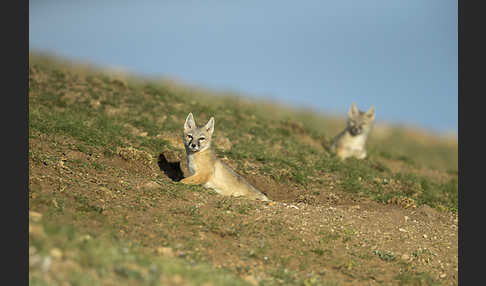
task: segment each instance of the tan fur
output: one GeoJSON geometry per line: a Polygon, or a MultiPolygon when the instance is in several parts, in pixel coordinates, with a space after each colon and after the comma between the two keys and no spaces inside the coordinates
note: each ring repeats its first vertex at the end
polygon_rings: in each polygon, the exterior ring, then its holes
{"type": "Polygon", "coordinates": [[[344,160],[349,157],[354,157],[358,159],[364,159],[367,155],[365,147],[365,143],[366,139],[364,136],[360,136],[352,137],[347,131],[343,131],[338,136],[337,135],[332,148],[338,157],[344,160]]]}
{"type": "Polygon", "coordinates": [[[216,156],[210,145],[213,131],[214,120],[212,117],[206,126],[199,128],[196,126],[191,113],[187,116],[183,138],[187,156],[188,166],[191,176],[182,179],[181,182],[185,184],[194,184],[201,185],[214,190],[222,195],[229,196],[244,196],[253,199],[257,199],[265,201],[269,200],[265,195],[251,185],[242,177],[236,173],[219,159],[216,156]],[[199,142],[200,146],[190,146],[198,136],[204,138],[203,143],[199,142]],[[193,148],[197,148],[194,152],[193,148]]]}
{"type": "Polygon", "coordinates": [[[359,111],[356,105],[353,103],[349,111],[347,127],[333,139],[331,147],[331,152],[335,154],[343,160],[350,157],[354,157],[358,159],[362,159],[366,158],[367,154],[365,146],[366,146],[366,141],[370,133],[375,114],[373,105],[367,112],[359,111]],[[359,133],[353,135],[352,129],[355,127],[359,127],[359,133]]]}

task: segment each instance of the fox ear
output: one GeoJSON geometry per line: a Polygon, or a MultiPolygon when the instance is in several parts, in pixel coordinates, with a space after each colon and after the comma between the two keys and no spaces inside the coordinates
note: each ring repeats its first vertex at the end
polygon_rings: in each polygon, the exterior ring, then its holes
{"type": "Polygon", "coordinates": [[[369,118],[373,120],[375,116],[375,107],[372,105],[366,113],[366,114],[368,117],[369,118]]]}
{"type": "Polygon", "coordinates": [[[359,110],[355,103],[353,102],[348,112],[348,116],[351,117],[353,117],[359,114],[359,110]]]}
{"type": "Polygon", "coordinates": [[[191,113],[189,113],[185,121],[184,128],[184,130],[189,130],[195,128],[196,126],[193,116],[193,114],[191,113]]]}
{"type": "Polygon", "coordinates": [[[214,117],[211,117],[207,124],[206,124],[204,128],[205,128],[206,131],[210,134],[212,134],[214,130],[214,117]]]}

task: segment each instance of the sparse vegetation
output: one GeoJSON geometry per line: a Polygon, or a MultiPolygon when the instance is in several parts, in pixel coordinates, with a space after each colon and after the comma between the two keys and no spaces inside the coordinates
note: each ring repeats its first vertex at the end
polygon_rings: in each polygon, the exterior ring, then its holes
{"type": "Polygon", "coordinates": [[[113,74],[33,54],[29,66],[29,210],[33,211],[29,228],[29,276],[31,285],[62,285],[63,280],[75,285],[201,285],[207,282],[212,285],[366,285],[374,283],[400,285],[457,285],[457,220],[458,194],[457,141],[447,140],[402,127],[375,127],[369,140],[369,159],[341,161],[328,153],[330,138],[344,126],[344,118],[333,118],[303,110],[295,110],[272,103],[247,101],[243,98],[197,89],[166,81],[146,81],[135,77],[113,74]],[[274,201],[266,203],[223,197],[201,186],[185,186],[165,172],[164,165],[185,173],[187,168],[181,138],[182,126],[188,112],[193,112],[202,123],[215,116],[214,146],[218,156],[274,201]],[[159,160],[164,151],[166,163],[159,160]]]}
{"type": "Polygon", "coordinates": [[[66,281],[72,285],[201,285],[208,282],[212,285],[252,285],[225,271],[212,269],[209,265],[199,263],[196,268],[180,258],[169,258],[158,254],[163,252],[163,248],[159,248],[155,253],[148,252],[144,249],[130,243],[120,241],[108,235],[82,234],[74,227],[70,225],[61,225],[47,222],[42,218],[41,221],[31,222],[30,227],[29,253],[30,279],[30,285],[63,285],[66,281]],[[51,272],[52,276],[45,273],[51,272]]]}

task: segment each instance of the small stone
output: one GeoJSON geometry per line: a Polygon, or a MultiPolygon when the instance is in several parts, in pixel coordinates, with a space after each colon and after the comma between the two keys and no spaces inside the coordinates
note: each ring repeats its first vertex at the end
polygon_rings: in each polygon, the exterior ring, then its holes
{"type": "Polygon", "coordinates": [[[41,263],[40,268],[42,272],[46,272],[49,271],[50,268],[52,263],[52,259],[48,256],[43,258],[41,263]]]}
{"type": "Polygon", "coordinates": [[[142,185],[141,188],[147,190],[155,190],[159,188],[160,186],[161,185],[153,181],[149,181],[151,182],[148,182],[142,185]]]}
{"type": "Polygon", "coordinates": [[[102,186],[97,189],[97,193],[104,197],[104,199],[110,199],[114,197],[113,192],[109,189],[105,187],[102,186]]]}
{"type": "Polygon", "coordinates": [[[405,229],[401,228],[397,229],[401,232],[407,232],[405,229]]]}
{"type": "Polygon", "coordinates": [[[258,285],[258,282],[255,277],[251,275],[248,275],[243,277],[245,281],[246,281],[253,285],[258,285]]]}
{"type": "Polygon", "coordinates": [[[442,273],[442,275],[441,273],[439,277],[441,278],[445,278],[446,277],[446,273],[442,273]]]}
{"type": "Polygon", "coordinates": [[[58,259],[62,258],[63,253],[62,252],[61,250],[57,248],[54,248],[50,250],[50,254],[54,259],[58,259]]]}
{"type": "Polygon", "coordinates": [[[171,257],[175,256],[174,255],[174,253],[172,249],[167,247],[158,247],[157,249],[157,253],[160,255],[171,257]]]}
{"type": "Polygon", "coordinates": [[[31,237],[41,238],[45,237],[45,233],[43,227],[39,225],[29,225],[29,235],[33,236],[31,237]]]}
{"type": "Polygon", "coordinates": [[[97,100],[92,100],[94,99],[90,100],[90,105],[94,108],[96,109],[97,108],[101,105],[101,102],[97,100]]]}
{"type": "Polygon", "coordinates": [[[425,234],[423,234],[423,238],[427,238],[427,235],[425,234]]]}
{"type": "Polygon", "coordinates": [[[33,246],[30,246],[29,249],[29,256],[32,256],[36,254],[37,253],[37,249],[33,246]]]}
{"type": "Polygon", "coordinates": [[[402,260],[404,261],[408,261],[410,258],[410,256],[406,254],[403,254],[401,257],[402,260]]]}
{"type": "Polygon", "coordinates": [[[33,255],[33,256],[29,258],[29,267],[35,267],[40,264],[41,260],[42,262],[42,257],[39,255],[33,255]]]}
{"type": "Polygon", "coordinates": [[[178,274],[176,274],[176,275],[172,277],[172,282],[176,285],[180,285],[184,282],[182,277],[178,274]]]}
{"type": "Polygon", "coordinates": [[[42,214],[34,211],[29,211],[29,218],[34,222],[39,222],[42,217],[42,214]]]}

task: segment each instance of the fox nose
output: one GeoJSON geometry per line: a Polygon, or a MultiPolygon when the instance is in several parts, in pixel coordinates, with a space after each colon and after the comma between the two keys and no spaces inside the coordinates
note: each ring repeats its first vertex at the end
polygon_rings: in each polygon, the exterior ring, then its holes
{"type": "Polygon", "coordinates": [[[352,133],[355,134],[359,134],[360,133],[360,129],[356,127],[353,127],[352,129],[352,133]]]}
{"type": "Polygon", "coordinates": [[[197,147],[196,146],[196,144],[192,143],[191,146],[193,148],[197,147]]]}

